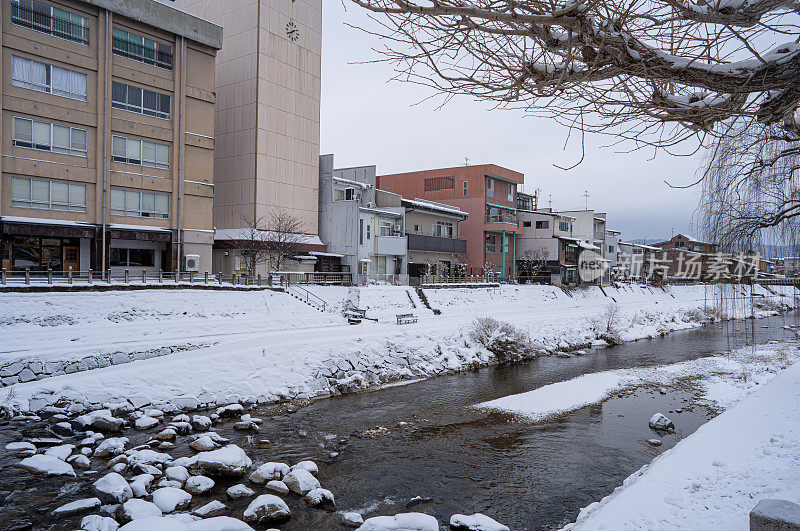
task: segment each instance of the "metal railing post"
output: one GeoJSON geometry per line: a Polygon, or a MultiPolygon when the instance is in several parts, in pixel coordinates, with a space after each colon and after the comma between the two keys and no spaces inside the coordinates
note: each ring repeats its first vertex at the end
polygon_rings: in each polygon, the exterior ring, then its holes
{"type": "Polygon", "coordinates": [[[28,285],[30,284],[30,269],[28,268],[26,268],[25,273],[25,284],[28,285]]]}
{"type": "Polygon", "coordinates": [[[69,266],[68,269],[68,284],[70,284],[70,286],[73,282],[73,273],[72,266],[69,266]]]}
{"type": "Polygon", "coordinates": [[[194,278],[195,272],[190,272],[189,274],[190,284],[193,284],[194,280],[194,278]]]}
{"type": "Polygon", "coordinates": [[[158,274],[158,280],[159,284],[163,283],[163,270],[160,268],[159,267],[158,274]]]}
{"type": "Polygon", "coordinates": [[[218,278],[218,284],[221,285],[222,285],[223,281],[223,274],[221,271],[218,275],[217,280],[218,278]]]}
{"type": "MultiPolygon", "coordinates": [[[[107,271],[107,277],[106,277],[104,273],[104,279],[105,278],[108,278],[107,279],[109,286],[112,282],[112,272],[110,268],[107,271]]],[[[105,272],[105,270],[103,271],[105,272]]]]}
{"type": "Polygon", "coordinates": [[[5,285],[6,285],[6,275],[7,273],[5,268],[2,268],[2,270],[0,270],[0,284],[5,285]]]}
{"type": "Polygon", "coordinates": [[[92,269],[89,269],[88,272],[88,284],[92,284],[92,269]]]}
{"type": "Polygon", "coordinates": [[[204,282],[207,286],[209,279],[209,275],[208,271],[205,271],[204,274],[204,282]]]}
{"type": "Polygon", "coordinates": [[[143,268],[142,271],[142,283],[145,284],[147,283],[146,273],[146,269],[143,268]]]}
{"type": "Polygon", "coordinates": [[[48,285],[52,285],[52,269],[49,267],[48,266],[47,273],[47,281],[48,285]]]}
{"type": "Polygon", "coordinates": [[[175,273],[175,283],[178,284],[180,280],[180,273],[181,272],[177,271],[175,273]]]}
{"type": "Polygon", "coordinates": [[[126,268],[124,271],[124,282],[125,284],[129,284],[129,270],[126,268]]]}

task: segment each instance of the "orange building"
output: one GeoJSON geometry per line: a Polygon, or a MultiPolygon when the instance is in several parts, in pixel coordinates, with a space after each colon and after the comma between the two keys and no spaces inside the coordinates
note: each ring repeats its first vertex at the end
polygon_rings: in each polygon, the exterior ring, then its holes
{"type": "Polygon", "coordinates": [[[471,274],[483,274],[485,265],[504,280],[515,278],[515,257],[516,235],[523,233],[517,217],[517,190],[524,181],[524,174],[491,164],[436,169],[380,176],[376,179],[378,188],[398,194],[408,199],[422,199],[455,206],[468,213],[468,218],[460,223],[461,237],[467,240],[465,260],[471,274]]]}

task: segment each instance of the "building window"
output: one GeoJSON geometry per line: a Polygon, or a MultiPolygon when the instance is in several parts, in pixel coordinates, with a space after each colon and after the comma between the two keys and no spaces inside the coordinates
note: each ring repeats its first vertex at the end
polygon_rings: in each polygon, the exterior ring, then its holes
{"type": "Polygon", "coordinates": [[[414,232],[422,233],[422,225],[416,224],[414,226],[414,232]]]}
{"type": "Polygon", "coordinates": [[[468,196],[468,181],[464,180],[466,181],[463,181],[463,196],[466,197],[468,196]]]}
{"type": "Polygon", "coordinates": [[[82,101],[87,101],[87,75],[52,65],[13,55],[12,60],[12,85],[28,89],[82,101]]]}
{"type": "Polygon", "coordinates": [[[172,46],[129,32],[117,28],[113,28],[113,50],[114,54],[148,64],[171,70],[173,62],[172,46]]]}
{"type": "Polygon", "coordinates": [[[158,143],[150,141],[130,138],[119,136],[113,136],[112,149],[113,159],[118,162],[138,165],[162,169],[169,169],[169,153],[170,149],[168,145],[158,143]]]}
{"type": "Polygon", "coordinates": [[[13,23],[22,26],[57,37],[86,45],[89,38],[88,20],[81,16],[46,4],[35,0],[12,0],[12,9],[11,18],[13,23]]]}
{"type": "Polygon", "coordinates": [[[424,181],[424,190],[427,191],[450,190],[454,190],[454,184],[455,180],[453,176],[447,176],[445,177],[440,177],[426,178],[424,181]]]}
{"type": "Polygon", "coordinates": [[[559,229],[560,231],[569,232],[569,223],[567,222],[559,222],[559,229]]]}
{"type": "Polygon", "coordinates": [[[635,255],[639,255],[643,254],[643,250],[639,248],[634,248],[632,251],[633,254],[635,255]]]}
{"type": "Polygon", "coordinates": [[[540,221],[536,221],[536,229],[548,229],[549,227],[549,221],[547,220],[542,220],[540,221]]]}
{"type": "Polygon", "coordinates": [[[438,237],[453,238],[453,223],[447,222],[437,221],[433,226],[433,235],[438,237]]]}
{"type": "Polygon", "coordinates": [[[83,213],[86,212],[86,185],[73,183],[35,179],[16,177],[12,177],[12,207],[83,213]]]}
{"type": "Polygon", "coordinates": [[[334,189],[334,195],[333,200],[336,201],[354,200],[358,198],[358,197],[354,188],[346,188],[344,189],[334,189]]]}
{"type": "Polygon", "coordinates": [[[169,218],[169,196],[165,194],[143,191],[111,188],[111,215],[123,216],[165,219],[169,218]]]}
{"type": "Polygon", "coordinates": [[[138,249],[116,248],[110,248],[110,265],[113,267],[155,267],[155,250],[151,249],[138,249]]]}
{"type": "Polygon", "coordinates": [[[87,157],[87,132],[83,129],[18,117],[13,117],[13,146],[21,147],[63,154],[83,157],[87,157]]]}
{"type": "Polygon", "coordinates": [[[371,239],[371,227],[368,223],[366,226],[366,239],[369,240],[371,239]]]}
{"type": "Polygon", "coordinates": [[[613,253],[614,251],[614,246],[609,245],[608,248],[608,253],[613,253]]]}
{"type": "Polygon", "coordinates": [[[171,99],[170,95],[164,94],[114,81],[112,87],[112,107],[140,114],[166,119],[170,119],[171,113],[171,99]]]}
{"type": "Polygon", "coordinates": [[[503,239],[503,251],[506,253],[510,252],[509,251],[509,238],[505,237],[503,239]]]}
{"type": "Polygon", "coordinates": [[[532,225],[531,221],[523,221],[523,226],[524,228],[529,227],[533,226],[532,225]]]}
{"type": "Polygon", "coordinates": [[[515,202],[515,185],[511,184],[508,184],[507,189],[507,200],[510,202],[515,202]]]}
{"type": "Polygon", "coordinates": [[[693,245],[693,251],[698,252],[704,252],[705,250],[704,246],[699,245],[695,245],[694,247],[693,245]]]}
{"type": "Polygon", "coordinates": [[[385,221],[381,221],[379,225],[379,231],[380,236],[392,236],[393,232],[393,226],[391,222],[385,221]]]}
{"type": "Polygon", "coordinates": [[[492,178],[486,177],[486,196],[489,197],[494,197],[494,182],[492,178]]]}
{"type": "Polygon", "coordinates": [[[363,219],[359,219],[359,245],[363,245],[364,243],[364,221],[363,219]]]}
{"type": "Polygon", "coordinates": [[[496,235],[494,234],[487,234],[486,237],[486,252],[488,252],[492,253],[496,252],[496,235]]]}

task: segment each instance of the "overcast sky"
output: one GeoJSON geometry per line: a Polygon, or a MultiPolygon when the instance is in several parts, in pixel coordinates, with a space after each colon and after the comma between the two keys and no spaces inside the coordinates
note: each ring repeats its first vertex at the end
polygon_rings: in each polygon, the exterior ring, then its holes
{"type": "Polygon", "coordinates": [[[340,0],[323,0],[321,153],[334,153],[336,167],[376,164],[379,174],[464,165],[466,156],[471,164],[493,163],[525,174],[525,191],[541,190],[540,206],[548,206],[550,198],[554,209],[577,209],[585,206],[584,191],[589,191],[588,207],[608,213],[609,227],[622,231],[622,239],[671,237],[672,232],[698,232],[690,224],[696,203],[696,191],[669,188],[665,183],[684,184],[692,181],[698,164],[698,157],[677,157],[662,153],[653,158],[653,150],[622,154],[611,148],[600,148],[610,140],[602,137],[587,137],[587,154],[581,165],[567,172],[553,165],[569,166],[580,159],[580,144],[574,143],[564,151],[567,129],[547,119],[526,117],[514,110],[490,110],[488,105],[465,97],[457,98],[438,110],[438,102],[419,102],[434,93],[430,89],[406,83],[390,82],[391,68],[385,64],[351,64],[377,57],[371,49],[379,44],[367,35],[346,26],[345,22],[359,25],[370,24],[361,9],[351,4],[344,9],[340,0]]]}

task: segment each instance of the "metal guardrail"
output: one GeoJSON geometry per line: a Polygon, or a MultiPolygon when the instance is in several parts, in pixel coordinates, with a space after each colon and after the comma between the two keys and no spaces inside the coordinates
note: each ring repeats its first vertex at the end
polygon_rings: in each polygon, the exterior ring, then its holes
{"type": "Polygon", "coordinates": [[[106,284],[139,285],[175,283],[186,283],[190,284],[271,287],[276,285],[272,276],[250,275],[233,274],[229,275],[189,272],[167,272],[142,269],[127,269],[120,271],[96,271],[92,270],[80,271],[53,271],[27,270],[23,272],[19,271],[8,271],[3,268],[0,272],[0,286],[39,285],[81,285],[106,284]]]}

